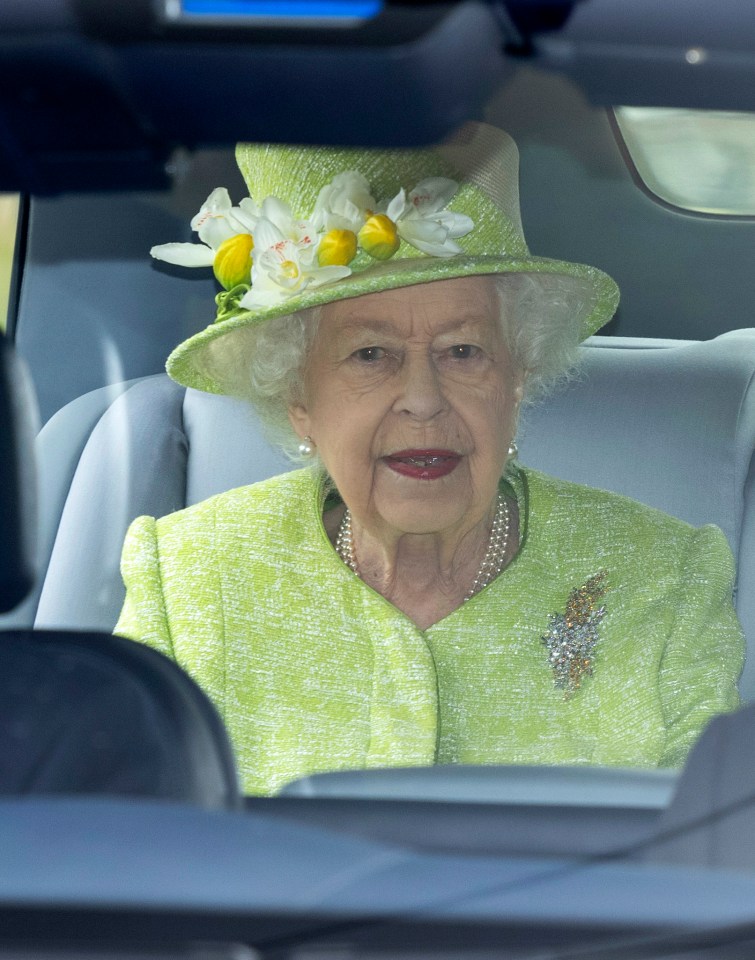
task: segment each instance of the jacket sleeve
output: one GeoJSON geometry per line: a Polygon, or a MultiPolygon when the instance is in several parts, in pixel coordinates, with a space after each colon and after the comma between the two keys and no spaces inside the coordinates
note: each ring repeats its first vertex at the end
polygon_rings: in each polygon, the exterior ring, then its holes
{"type": "Polygon", "coordinates": [[[660,667],[660,693],[666,728],[666,740],[661,766],[682,766],[692,745],[712,717],[736,709],[740,703],[737,686],[744,660],[744,636],[733,605],[734,561],[724,534],[715,526],[705,526],[695,531],[681,566],[674,621],[660,667]]]}
{"type": "Polygon", "coordinates": [[[142,516],[133,521],[126,535],[121,560],[121,572],[126,588],[126,599],[114,632],[123,637],[145,643],[169,657],[175,660],[163,592],[156,521],[153,517],[142,516]]]}

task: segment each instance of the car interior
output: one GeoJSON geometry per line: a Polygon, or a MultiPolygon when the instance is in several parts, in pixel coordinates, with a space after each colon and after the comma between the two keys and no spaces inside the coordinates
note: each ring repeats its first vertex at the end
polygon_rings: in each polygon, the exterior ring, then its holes
{"type": "Polygon", "coordinates": [[[755,754],[755,481],[755,270],[755,14],[743,0],[689,0],[665,6],[646,0],[523,0],[267,2],[252,0],[6,0],[0,20],[0,191],[20,197],[11,289],[0,366],[0,631],[0,952],[17,955],[376,957],[744,956],[755,935],[755,754]],[[555,476],[625,494],[697,526],[716,523],[728,540],[738,568],[735,605],[748,643],[739,712],[709,725],[682,771],[587,767],[432,767],[315,774],[289,784],[275,797],[242,797],[227,736],[210,701],[185,673],[152,651],[112,635],[125,594],[118,563],[126,529],[137,515],[160,516],[293,468],[242,401],[182,388],[163,372],[169,350],[212,320],[215,280],[148,259],[151,245],[192,237],[188,222],[213,188],[225,184],[236,202],[246,191],[232,152],[237,140],[411,147],[438,142],[468,118],[507,129],[519,146],[522,220],[533,253],[595,265],[617,279],[623,297],[615,319],[583,345],[580,371],[525,411],[517,440],[521,463],[555,476]]]}

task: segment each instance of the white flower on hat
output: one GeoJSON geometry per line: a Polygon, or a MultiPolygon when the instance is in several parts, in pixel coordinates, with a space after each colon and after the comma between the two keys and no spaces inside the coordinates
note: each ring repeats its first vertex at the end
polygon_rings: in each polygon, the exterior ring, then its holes
{"type": "Polygon", "coordinates": [[[287,239],[298,245],[305,246],[316,244],[318,239],[318,232],[313,223],[309,220],[295,218],[289,205],[275,197],[267,197],[261,205],[260,216],[252,232],[255,242],[255,247],[262,251],[280,239],[287,239]],[[274,235],[268,233],[266,224],[272,226],[277,233],[275,240],[266,241],[274,235]]]}
{"type": "Polygon", "coordinates": [[[217,252],[224,242],[240,234],[251,234],[260,213],[252,198],[246,197],[237,208],[233,206],[227,188],[216,188],[211,193],[196,215],[191,219],[191,227],[198,235],[201,243],[170,243],[153,246],[149,253],[156,259],[176,265],[190,267],[202,267],[213,266],[217,252]]]}
{"type": "Polygon", "coordinates": [[[448,211],[445,208],[455,195],[459,185],[451,179],[439,177],[431,177],[420,181],[407,196],[403,187],[388,205],[385,213],[396,225],[399,236],[413,247],[431,256],[448,257],[461,253],[462,249],[454,240],[469,233],[474,227],[474,221],[466,215],[448,211]]]}
{"type": "Polygon", "coordinates": [[[309,287],[316,287],[351,275],[351,268],[343,266],[319,266],[317,258],[317,237],[312,238],[307,234],[298,241],[284,235],[276,224],[265,218],[260,218],[254,232],[254,256],[251,277],[251,288],[238,303],[244,309],[274,306],[287,300],[309,287]]]}
{"type": "Polygon", "coordinates": [[[361,173],[351,170],[336,175],[331,182],[321,189],[317,198],[312,216],[312,220],[317,229],[326,232],[334,229],[351,231],[356,234],[369,216],[373,213],[376,207],[376,202],[371,193],[368,181],[361,173]]]}
{"type": "Polygon", "coordinates": [[[273,307],[311,288],[346,278],[353,273],[349,265],[360,251],[381,262],[397,254],[402,239],[427,255],[447,258],[463,251],[454,241],[474,228],[471,218],[444,209],[458,191],[458,183],[445,177],[423,178],[409,194],[403,189],[387,204],[377,205],[366,178],[356,170],[347,170],[337,175],[321,189],[309,218],[297,218],[287,202],[270,195],[258,206],[250,196],[233,207],[227,188],[215,188],[190,223],[198,235],[200,243],[169,243],[153,247],[150,252],[154,258],[185,267],[212,267],[216,278],[227,294],[218,294],[218,317],[225,318],[237,310],[273,307]]]}
{"type": "Polygon", "coordinates": [[[232,236],[242,233],[251,233],[261,213],[251,197],[244,198],[238,206],[232,206],[227,188],[215,188],[205,203],[189,224],[202,241],[215,249],[232,236]]]}

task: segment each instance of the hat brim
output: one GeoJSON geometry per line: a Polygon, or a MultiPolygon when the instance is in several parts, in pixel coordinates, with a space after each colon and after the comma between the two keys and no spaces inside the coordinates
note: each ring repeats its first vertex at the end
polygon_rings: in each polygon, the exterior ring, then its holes
{"type": "Polygon", "coordinates": [[[240,381],[227,367],[233,355],[232,341],[250,327],[273,319],[332,302],[392,289],[466,276],[500,274],[527,274],[539,280],[546,291],[557,277],[559,294],[572,300],[574,317],[579,325],[581,341],[593,334],[612,318],[619,301],[619,290],[613,279],[598,269],[587,265],[531,256],[525,259],[476,255],[447,258],[422,257],[382,262],[328,285],[306,289],[300,294],[274,306],[241,312],[231,318],[212,324],[176,347],[167,360],[166,369],[172,379],[184,386],[215,394],[234,393],[233,385],[240,381]]]}

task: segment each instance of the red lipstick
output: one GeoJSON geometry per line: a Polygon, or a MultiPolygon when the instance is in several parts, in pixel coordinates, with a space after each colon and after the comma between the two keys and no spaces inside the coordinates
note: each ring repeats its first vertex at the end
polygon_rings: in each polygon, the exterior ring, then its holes
{"type": "Polygon", "coordinates": [[[450,474],[459,464],[461,456],[453,451],[441,449],[410,449],[399,451],[383,458],[387,466],[395,472],[401,475],[416,479],[427,480],[434,480],[450,474]]]}

